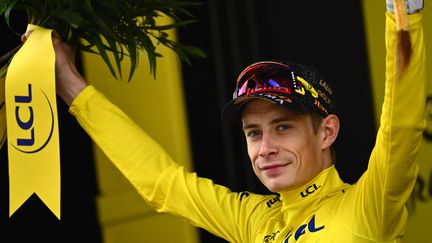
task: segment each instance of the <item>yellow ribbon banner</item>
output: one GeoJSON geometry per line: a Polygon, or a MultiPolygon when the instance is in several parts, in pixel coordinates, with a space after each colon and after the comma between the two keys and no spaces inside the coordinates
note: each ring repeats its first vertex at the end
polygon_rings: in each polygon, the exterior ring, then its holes
{"type": "Polygon", "coordinates": [[[5,82],[5,92],[8,154],[9,160],[10,206],[9,213],[10,217],[34,192],[60,220],[60,160],[57,111],[55,84],[55,54],[52,43],[51,30],[28,24],[28,30],[34,30],[29,38],[15,55],[8,69],[5,82]]]}
{"type": "Polygon", "coordinates": [[[5,92],[4,88],[5,84],[5,80],[2,78],[0,78],[0,150],[3,146],[3,145],[6,140],[6,117],[5,98],[5,92]]]}

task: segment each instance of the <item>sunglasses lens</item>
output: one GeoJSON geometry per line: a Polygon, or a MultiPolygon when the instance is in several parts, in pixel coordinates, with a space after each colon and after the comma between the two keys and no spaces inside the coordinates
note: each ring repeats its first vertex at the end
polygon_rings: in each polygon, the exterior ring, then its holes
{"type": "Polygon", "coordinates": [[[253,98],[260,98],[272,101],[277,104],[283,105],[290,109],[301,112],[309,112],[313,111],[317,112],[324,117],[331,113],[335,112],[335,102],[332,89],[324,79],[314,67],[296,63],[288,62],[288,63],[273,61],[263,61],[251,65],[242,71],[238,77],[235,90],[233,94],[233,99],[230,103],[234,109],[238,109],[238,105],[243,104],[253,98]]]}
{"type": "Polygon", "coordinates": [[[280,66],[282,67],[271,65],[260,65],[247,70],[241,75],[237,85],[236,97],[247,96],[259,92],[278,92],[286,94],[291,94],[293,87],[295,83],[292,78],[294,76],[292,71],[287,68],[289,67],[280,66]]]}
{"type": "Polygon", "coordinates": [[[240,89],[239,89],[237,93],[237,97],[244,95],[246,93],[248,85],[250,79],[245,82],[243,84],[240,89]]]}

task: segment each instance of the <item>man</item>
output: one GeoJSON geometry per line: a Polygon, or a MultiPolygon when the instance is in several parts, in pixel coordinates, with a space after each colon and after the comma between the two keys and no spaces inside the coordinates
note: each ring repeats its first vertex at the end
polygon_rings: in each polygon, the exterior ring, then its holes
{"type": "Polygon", "coordinates": [[[304,185],[325,169],[331,166],[333,160],[331,147],[337,136],[339,128],[339,120],[335,113],[335,102],[333,90],[317,70],[302,64],[266,61],[253,64],[244,70],[239,76],[233,100],[225,106],[223,114],[225,119],[232,120],[241,117],[249,154],[254,172],[265,186],[273,192],[279,192],[297,188],[304,185]]]}
{"type": "Polygon", "coordinates": [[[338,135],[339,121],[335,113],[335,102],[330,84],[314,69],[302,64],[268,61],[256,63],[246,68],[239,76],[233,99],[225,108],[224,115],[226,119],[241,119],[254,172],[267,188],[279,195],[258,195],[246,192],[236,193],[207,179],[198,177],[172,161],[168,154],[130,119],[80,76],[73,63],[73,52],[58,39],[53,38],[56,51],[57,83],[58,93],[70,107],[70,111],[92,138],[119,169],[130,181],[145,200],[159,212],[166,212],[188,219],[191,223],[231,242],[401,242],[407,219],[405,204],[415,183],[417,172],[416,157],[424,124],[424,105],[426,76],[421,14],[415,11],[409,16],[412,50],[411,60],[401,77],[396,75],[396,26],[393,13],[386,13],[386,87],[381,124],[367,170],[354,186],[343,183],[333,165],[332,145],[338,135]]]}

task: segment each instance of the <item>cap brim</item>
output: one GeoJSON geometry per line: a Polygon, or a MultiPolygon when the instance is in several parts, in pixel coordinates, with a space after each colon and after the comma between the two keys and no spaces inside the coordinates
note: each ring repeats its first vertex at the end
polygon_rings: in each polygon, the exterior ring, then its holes
{"type": "Polygon", "coordinates": [[[285,96],[283,100],[277,98],[278,94],[272,94],[268,94],[268,96],[262,96],[262,94],[255,94],[257,95],[252,95],[245,97],[238,98],[230,101],[223,107],[222,114],[222,119],[229,122],[237,121],[241,120],[242,115],[244,107],[249,101],[259,99],[266,100],[282,106],[297,113],[302,113],[306,112],[305,108],[306,107],[296,102],[291,98],[285,96]],[[272,95],[277,95],[273,97],[272,95]]]}

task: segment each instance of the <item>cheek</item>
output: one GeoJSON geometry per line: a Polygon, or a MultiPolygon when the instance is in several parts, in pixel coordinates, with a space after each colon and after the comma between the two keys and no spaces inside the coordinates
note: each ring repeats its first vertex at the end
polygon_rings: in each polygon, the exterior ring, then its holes
{"type": "Polygon", "coordinates": [[[305,143],[305,141],[298,140],[294,143],[290,143],[285,146],[285,155],[294,162],[297,167],[308,167],[311,165],[310,161],[314,156],[313,152],[314,153],[311,149],[311,144],[305,143]]]}
{"type": "Polygon", "coordinates": [[[301,166],[311,169],[311,168],[315,168],[319,165],[320,159],[320,155],[319,157],[320,152],[320,148],[318,144],[317,143],[313,141],[308,141],[310,142],[305,143],[303,147],[301,149],[301,155],[303,163],[303,165],[301,166]]]}
{"type": "Polygon", "coordinates": [[[250,159],[252,162],[256,159],[258,152],[256,148],[257,147],[256,144],[253,143],[249,141],[247,141],[247,149],[248,155],[250,159]]]}
{"type": "Polygon", "coordinates": [[[256,170],[256,161],[258,158],[259,152],[257,148],[257,146],[255,146],[252,144],[248,143],[247,146],[247,150],[250,161],[254,171],[256,170]]]}

